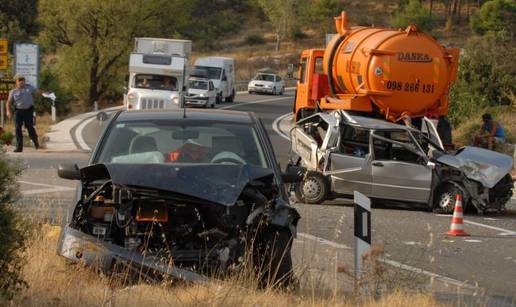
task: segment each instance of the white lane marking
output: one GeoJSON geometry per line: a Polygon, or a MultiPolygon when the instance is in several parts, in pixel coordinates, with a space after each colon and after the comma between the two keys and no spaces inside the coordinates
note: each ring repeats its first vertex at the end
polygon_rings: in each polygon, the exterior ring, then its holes
{"type": "Polygon", "coordinates": [[[46,188],[33,190],[23,191],[21,192],[23,196],[30,195],[47,193],[63,192],[66,191],[71,191],[75,190],[74,188],[62,187],[58,187],[56,188],[46,188]]]}
{"type": "Polygon", "coordinates": [[[227,109],[236,108],[242,106],[248,105],[261,103],[272,102],[281,100],[285,100],[293,97],[286,96],[284,97],[273,98],[260,100],[250,102],[246,102],[237,104],[234,104],[226,106],[217,109],[227,109]]]}
{"type": "Polygon", "coordinates": [[[53,188],[57,188],[62,187],[62,186],[46,184],[41,183],[37,182],[33,182],[20,180],[17,182],[19,183],[31,185],[47,187],[53,188]]]}
{"type": "Polygon", "coordinates": [[[275,119],[272,125],[273,130],[281,137],[282,137],[285,139],[290,141],[290,136],[283,132],[280,128],[280,122],[286,118],[292,116],[292,113],[287,113],[280,116],[275,119]]]}
{"type": "Polygon", "coordinates": [[[470,239],[465,239],[464,242],[480,243],[482,242],[482,240],[470,239]]]}
{"type": "MultiPolygon", "coordinates": [[[[469,224],[494,230],[500,231],[501,233],[497,235],[503,235],[507,236],[508,235],[510,236],[515,235],[516,237],[516,231],[506,229],[493,226],[476,222],[471,221],[467,220],[463,220],[463,222],[469,224]]],[[[434,215],[436,216],[447,217],[451,217],[451,215],[437,214],[434,215]]]]}
{"type": "Polygon", "coordinates": [[[458,280],[431,272],[415,267],[401,263],[396,261],[380,258],[379,260],[382,262],[401,269],[425,275],[442,281],[446,283],[454,285],[460,287],[474,289],[478,289],[478,287],[469,284],[458,280]]]}
{"type": "Polygon", "coordinates": [[[516,232],[511,230],[501,228],[493,226],[480,223],[474,222],[468,220],[464,220],[464,223],[469,223],[467,224],[475,225],[481,227],[487,228],[499,231],[506,234],[507,235],[516,235],[516,232]]]}
{"type": "Polygon", "coordinates": [[[38,182],[34,182],[19,180],[18,183],[26,184],[28,185],[41,186],[46,188],[39,189],[27,190],[21,191],[22,195],[30,195],[46,193],[59,192],[69,191],[73,191],[76,189],[72,187],[60,186],[40,183],[38,182]]]}
{"type": "MultiPolygon", "coordinates": [[[[398,268],[416,273],[425,275],[429,277],[437,279],[446,283],[454,285],[460,287],[472,289],[478,289],[478,287],[469,284],[446,276],[441,275],[408,265],[393,260],[389,260],[384,258],[380,258],[379,260],[384,263],[392,266],[398,268]]],[[[316,241],[321,243],[327,245],[338,248],[347,249],[352,249],[346,245],[327,240],[322,238],[305,233],[298,233],[297,236],[316,241]]]]}
{"type": "Polygon", "coordinates": [[[322,244],[330,246],[335,248],[346,249],[351,249],[349,246],[331,241],[318,237],[305,233],[298,233],[297,236],[300,237],[301,237],[318,242],[322,244]]]}
{"type": "Polygon", "coordinates": [[[81,150],[87,151],[91,151],[91,150],[90,146],[86,143],[82,135],[82,133],[85,127],[92,121],[97,117],[95,115],[82,121],[79,125],[75,131],[75,134],[76,140],[81,150]]]}

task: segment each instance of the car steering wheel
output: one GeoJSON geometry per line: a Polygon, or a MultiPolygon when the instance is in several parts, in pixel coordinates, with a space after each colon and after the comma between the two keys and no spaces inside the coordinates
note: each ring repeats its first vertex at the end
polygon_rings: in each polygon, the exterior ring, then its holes
{"type": "Polygon", "coordinates": [[[240,164],[245,164],[241,161],[233,158],[227,157],[221,157],[223,158],[219,158],[215,160],[210,161],[213,163],[223,163],[240,164]]]}

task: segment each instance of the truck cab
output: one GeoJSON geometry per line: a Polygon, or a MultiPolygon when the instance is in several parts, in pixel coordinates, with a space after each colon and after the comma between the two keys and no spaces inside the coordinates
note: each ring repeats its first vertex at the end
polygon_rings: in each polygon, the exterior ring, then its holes
{"type": "Polygon", "coordinates": [[[181,107],[186,89],[188,77],[188,62],[191,52],[191,41],[183,40],[160,39],[150,38],[136,38],[134,52],[130,54],[127,93],[124,98],[124,104],[128,110],[157,109],[172,109],[181,107]]]}
{"type": "Polygon", "coordinates": [[[222,101],[229,102],[233,102],[236,94],[235,85],[235,64],[234,59],[226,57],[204,57],[196,59],[194,69],[203,70],[207,72],[207,76],[213,83],[216,89],[217,94],[216,99],[217,103],[221,103],[222,101]]]}

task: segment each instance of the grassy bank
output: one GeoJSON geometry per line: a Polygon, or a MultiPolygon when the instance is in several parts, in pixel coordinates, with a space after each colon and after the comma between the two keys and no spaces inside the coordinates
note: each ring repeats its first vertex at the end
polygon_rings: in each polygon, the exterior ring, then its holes
{"type": "Polygon", "coordinates": [[[59,231],[59,227],[45,225],[33,236],[26,254],[27,265],[24,270],[23,275],[28,284],[28,288],[15,298],[12,304],[18,306],[97,306],[101,305],[118,306],[160,306],[164,305],[173,306],[354,306],[358,305],[367,306],[442,306],[429,295],[423,294],[408,294],[402,291],[395,291],[376,300],[366,297],[323,295],[309,289],[301,289],[287,293],[274,290],[257,290],[252,287],[248,287],[240,280],[231,280],[204,285],[188,284],[181,282],[171,282],[160,284],[152,284],[139,283],[128,285],[121,282],[120,278],[98,274],[87,268],[67,263],[55,253],[59,231]]]}

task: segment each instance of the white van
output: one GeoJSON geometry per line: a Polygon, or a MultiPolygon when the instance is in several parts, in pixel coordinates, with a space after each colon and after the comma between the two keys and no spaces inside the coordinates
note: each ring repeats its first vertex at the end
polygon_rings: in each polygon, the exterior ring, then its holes
{"type": "Polygon", "coordinates": [[[135,38],[135,49],[130,55],[129,61],[128,90],[124,100],[126,108],[130,110],[153,109],[172,109],[181,107],[184,90],[188,76],[188,61],[191,55],[192,42],[188,40],[183,40],[152,38],[135,38]]]}
{"type": "Polygon", "coordinates": [[[234,59],[226,57],[204,57],[196,59],[194,69],[199,69],[207,71],[207,76],[213,83],[217,91],[217,104],[223,101],[229,102],[233,102],[236,94],[235,83],[235,63],[234,59]]]}

